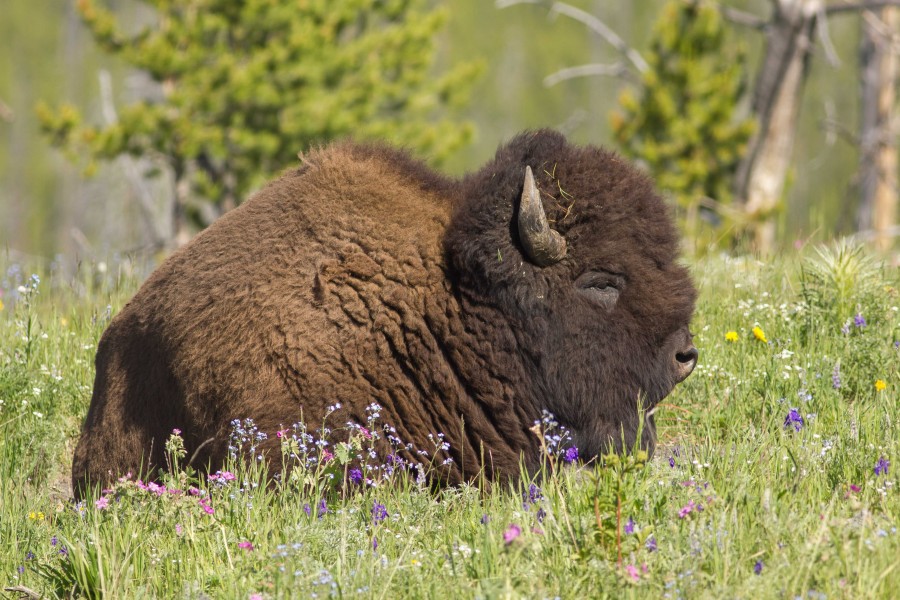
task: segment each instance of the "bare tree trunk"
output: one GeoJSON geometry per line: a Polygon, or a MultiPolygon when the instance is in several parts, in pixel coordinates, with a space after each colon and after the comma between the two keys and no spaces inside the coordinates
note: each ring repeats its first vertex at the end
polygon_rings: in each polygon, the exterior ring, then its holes
{"type": "Polygon", "coordinates": [[[859,230],[873,230],[875,244],[882,251],[890,249],[892,238],[890,231],[895,223],[898,203],[897,178],[898,163],[894,118],[898,69],[898,60],[895,48],[900,27],[900,10],[893,8],[882,8],[878,19],[873,13],[865,13],[863,20],[863,32],[860,55],[862,75],[861,95],[860,204],[858,215],[859,230]]]}
{"type": "Polygon", "coordinates": [[[803,88],[808,72],[808,65],[818,16],[823,8],[822,0],[774,0],[775,10],[769,29],[765,56],[755,87],[751,107],[758,120],[757,130],[749,142],[748,150],[739,166],[735,184],[737,201],[743,204],[743,208],[752,223],[753,248],[762,253],[770,253],[774,244],[775,224],[773,218],[782,198],[794,142],[803,88]]]}

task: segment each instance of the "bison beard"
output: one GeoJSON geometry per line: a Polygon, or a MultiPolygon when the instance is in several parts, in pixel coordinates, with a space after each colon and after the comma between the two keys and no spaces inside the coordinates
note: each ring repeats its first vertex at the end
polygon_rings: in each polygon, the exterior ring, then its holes
{"type": "MultiPolygon", "coordinates": [[[[443,483],[512,477],[539,464],[539,439],[530,429],[546,409],[571,431],[581,456],[588,459],[611,445],[631,447],[639,429],[639,404],[648,411],[690,373],[698,357],[687,329],[696,294],[686,270],[676,262],[678,240],[669,212],[646,177],[610,151],[570,145],[560,134],[544,130],[521,134],[499,149],[493,161],[460,181],[444,178],[399,151],[380,145],[337,144],[308,154],[300,167],[284,174],[167,259],[112,321],[99,343],[93,397],[74,456],[72,477],[76,496],[84,495],[87,485],[104,485],[126,471],[149,473],[164,464],[164,441],[174,427],[182,430],[194,467],[217,469],[225,457],[231,420],[249,418],[269,434],[297,422],[321,423],[328,405],[343,404],[329,423],[365,423],[367,406],[375,401],[400,438],[415,445],[406,460],[420,460],[417,449],[433,449],[427,434],[444,432],[454,462],[438,474],[443,483]]],[[[640,443],[652,451],[655,431],[649,418],[640,443]]]]}

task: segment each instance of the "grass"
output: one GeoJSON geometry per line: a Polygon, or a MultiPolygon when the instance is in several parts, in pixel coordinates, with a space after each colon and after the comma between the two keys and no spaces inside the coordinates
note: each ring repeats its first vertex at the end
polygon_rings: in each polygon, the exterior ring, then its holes
{"type": "Polygon", "coordinates": [[[73,276],[32,265],[0,263],[0,541],[0,584],[54,597],[324,598],[328,597],[739,598],[892,598],[900,587],[900,496],[897,485],[900,415],[897,341],[900,337],[896,271],[884,269],[860,248],[835,244],[825,250],[784,255],[762,263],[750,258],[709,257],[691,265],[701,294],[693,326],[701,356],[699,367],[658,409],[659,448],[653,459],[609,457],[601,467],[557,467],[541,479],[512,490],[465,487],[433,492],[416,485],[414,477],[372,470],[377,486],[350,484],[343,494],[331,483],[349,476],[346,456],[365,451],[363,437],[326,465],[314,444],[296,477],[273,489],[262,486],[259,464],[232,463],[233,480],[202,482],[174,467],[161,493],[129,479],[104,496],[75,507],[69,499],[68,472],[73,446],[90,397],[95,346],[108,320],[139,285],[127,266],[82,265],[73,276]]]}

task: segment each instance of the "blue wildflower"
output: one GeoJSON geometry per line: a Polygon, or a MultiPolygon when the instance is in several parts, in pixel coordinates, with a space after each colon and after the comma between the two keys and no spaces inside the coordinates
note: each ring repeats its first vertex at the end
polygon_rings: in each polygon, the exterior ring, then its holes
{"type": "Polygon", "coordinates": [[[348,476],[351,483],[357,485],[361,484],[363,480],[363,474],[361,470],[357,468],[354,468],[349,470],[348,476]]]}
{"type": "Polygon", "coordinates": [[[373,522],[376,524],[380,523],[388,517],[388,512],[385,505],[381,504],[376,500],[373,505],[371,512],[373,518],[373,522]]]}
{"type": "Polygon", "coordinates": [[[804,420],[797,408],[791,408],[789,412],[784,421],[783,427],[786,428],[793,427],[795,431],[799,431],[803,428],[804,424],[804,420]]]}

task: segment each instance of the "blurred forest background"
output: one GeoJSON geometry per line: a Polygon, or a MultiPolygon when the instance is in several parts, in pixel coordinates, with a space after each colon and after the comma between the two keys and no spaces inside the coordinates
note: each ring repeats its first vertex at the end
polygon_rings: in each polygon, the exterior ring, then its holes
{"type": "Polygon", "coordinates": [[[178,2],[123,0],[3,0],[0,15],[0,244],[8,253],[30,257],[107,260],[114,256],[158,257],[241,200],[312,145],[351,134],[400,142],[446,173],[461,174],[486,162],[499,144],[525,128],[555,127],[577,142],[610,146],[641,162],[651,172],[677,208],[689,252],[769,250],[853,233],[888,250],[894,246],[897,183],[895,93],[899,26],[893,2],[827,2],[823,0],[761,0],[706,2],[679,0],[570,0],[566,2],[507,0],[185,0],[178,2]],[[199,19],[191,10],[216,16],[193,41],[190,27],[178,28],[178,18],[199,19]],[[744,157],[758,151],[771,171],[756,184],[744,157]],[[231,47],[269,52],[259,73],[231,47]],[[266,79],[305,82],[306,87],[268,89],[266,79]],[[254,33],[270,26],[286,36],[262,37],[250,47],[254,33]],[[306,35],[292,23],[305,19],[318,25],[306,35]],[[787,98],[797,106],[779,114],[772,105],[787,98]],[[257,20],[243,28],[235,25],[252,9],[257,20]],[[768,197],[754,200],[752,186],[768,189],[768,197]],[[292,63],[293,51],[304,57],[303,69],[292,63]],[[203,111],[226,111],[207,122],[203,111]],[[332,47],[346,49],[332,65],[332,47]]]}

